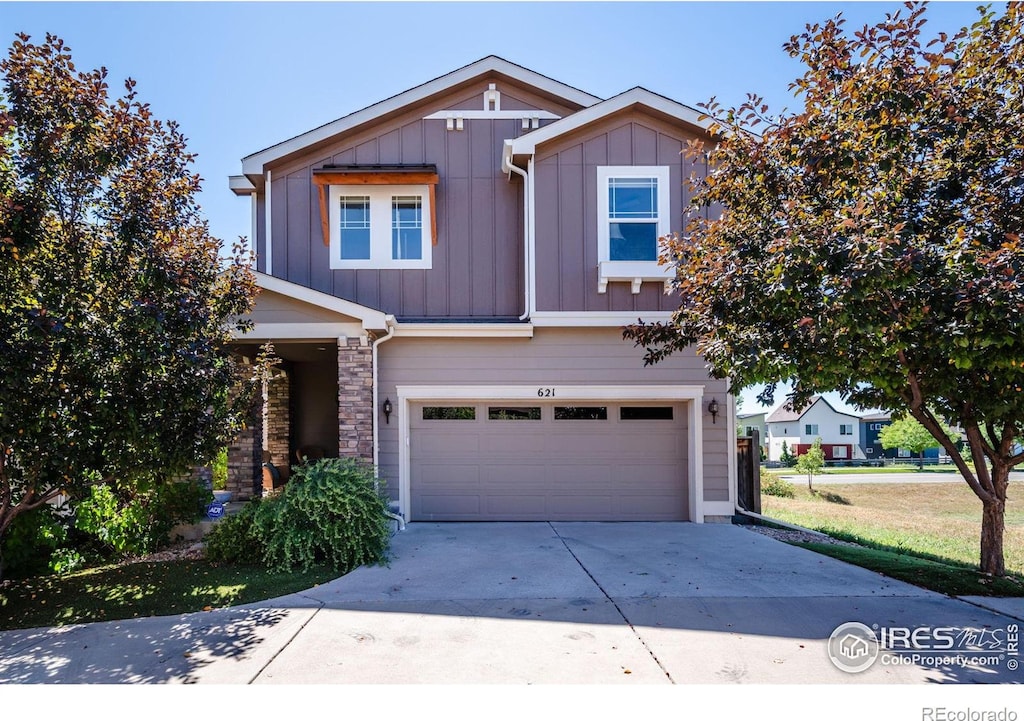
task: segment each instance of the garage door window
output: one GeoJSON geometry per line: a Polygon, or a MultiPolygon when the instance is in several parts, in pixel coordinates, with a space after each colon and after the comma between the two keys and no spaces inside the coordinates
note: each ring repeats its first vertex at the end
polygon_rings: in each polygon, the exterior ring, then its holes
{"type": "Polygon", "coordinates": [[[554,418],[556,421],[561,420],[608,420],[607,407],[572,406],[568,407],[559,407],[557,405],[554,409],[554,418]]]}
{"type": "Polygon", "coordinates": [[[668,406],[664,407],[627,407],[625,406],[620,408],[620,420],[626,421],[633,420],[673,420],[673,408],[668,406]]]}
{"type": "Polygon", "coordinates": [[[475,420],[476,416],[476,408],[472,406],[425,406],[423,409],[423,420],[430,420],[447,421],[460,420],[475,420]]]}
{"type": "Polygon", "coordinates": [[[541,407],[488,407],[488,419],[494,421],[537,421],[541,420],[541,407]]]}

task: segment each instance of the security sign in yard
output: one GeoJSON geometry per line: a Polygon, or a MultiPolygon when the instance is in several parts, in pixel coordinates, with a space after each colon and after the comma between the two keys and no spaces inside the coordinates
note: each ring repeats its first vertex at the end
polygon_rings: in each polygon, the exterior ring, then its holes
{"type": "Polygon", "coordinates": [[[829,658],[836,667],[845,672],[858,673],[865,671],[877,663],[888,666],[911,665],[926,667],[961,667],[992,668],[1004,666],[1011,671],[1019,669],[1019,627],[1015,622],[1000,628],[942,627],[923,626],[914,628],[869,626],[858,622],[848,622],[837,627],[830,635],[827,646],[829,658]]]}

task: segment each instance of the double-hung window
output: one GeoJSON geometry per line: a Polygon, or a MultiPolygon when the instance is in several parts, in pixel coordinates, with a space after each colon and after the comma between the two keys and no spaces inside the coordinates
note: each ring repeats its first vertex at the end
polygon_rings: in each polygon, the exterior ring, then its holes
{"type": "Polygon", "coordinates": [[[330,265],[331,269],[362,268],[431,268],[430,195],[427,186],[376,186],[332,185],[329,193],[330,265]]]}
{"type": "Polygon", "coordinates": [[[643,280],[665,281],[671,277],[671,266],[659,266],[660,238],[670,233],[670,191],[669,170],[668,166],[598,166],[597,171],[597,183],[599,292],[605,292],[609,281],[631,281],[633,293],[638,293],[643,280]]]}

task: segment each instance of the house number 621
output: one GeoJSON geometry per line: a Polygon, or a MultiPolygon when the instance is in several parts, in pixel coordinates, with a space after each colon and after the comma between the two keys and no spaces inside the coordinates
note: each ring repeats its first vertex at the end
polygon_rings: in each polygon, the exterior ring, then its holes
{"type": "Polygon", "coordinates": [[[539,388],[537,392],[538,397],[555,397],[555,388],[539,388]]]}

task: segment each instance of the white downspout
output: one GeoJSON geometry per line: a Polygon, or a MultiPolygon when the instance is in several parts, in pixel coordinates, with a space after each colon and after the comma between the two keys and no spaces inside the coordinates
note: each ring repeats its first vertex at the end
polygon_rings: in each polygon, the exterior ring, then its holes
{"type": "MultiPolygon", "coordinates": [[[[373,408],[372,417],[373,423],[372,427],[373,431],[373,461],[375,480],[378,476],[379,452],[379,383],[378,360],[378,345],[394,338],[396,326],[396,318],[392,315],[387,315],[384,320],[387,327],[387,334],[374,340],[372,344],[372,398],[373,408]]],[[[401,516],[388,511],[387,516],[397,522],[401,531],[405,530],[405,521],[401,516]]]]}
{"type": "Polygon", "coordinates": [[[269,169],[266,173],[265,189],[265,271],[267,275],[273,275],[272,267],[272,173],[269,169]]]}
{"type": "Polygon", "coordinates": [[[531,290],[532,286],[531,278],[532,274],[531,249],[531,224],[532,188],[529,174],[515,165],[511,156],[511,145],[506,141],[505,150],[503,157],[503,168],[508,172],[513,172],[523,177],[524,197],[524,312],[519,318],[521,322],[531,316],[532,308],[531,290]]]}

